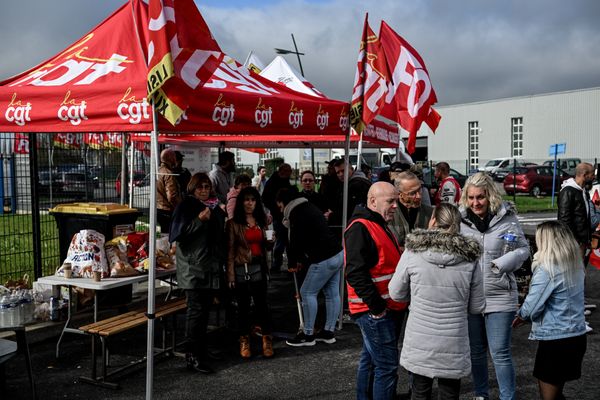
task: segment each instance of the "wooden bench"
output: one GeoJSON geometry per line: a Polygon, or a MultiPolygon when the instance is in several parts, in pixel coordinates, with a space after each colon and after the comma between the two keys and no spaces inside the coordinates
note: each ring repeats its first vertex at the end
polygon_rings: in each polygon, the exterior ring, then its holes
{"type": "MultiPolygon", "coordinates": [[[[145,361],[145,358],[115,370],[108,373],[106,368],[109,366],[108,347],[108,339],[112,336],[146,324],[148,320],[146,313],[146,308],[132,311],[79,327],[79,331],[92,335],[92,369],[90,377],[81,377],[82,381],[99,385],[111,388],[118,388],[118,384],[108,381],[108,378],[145,361]],[[96,339],[100,340],[102,347],[102,354],[101,375],[97,377],[97,368],[96,339]]],[[[161,303],[157,303],[155,309],[155,318],[163,320],[166,317],[171,316],[187,307],[185,298],[176,298],[161,303]]],[[[166,354],[174,352],[175,346],[175,323],[171,333],[171,344],[168,348],[166,345],[166,323],[162,324],[163,333],[162,337],[163,339],[162,348],[158,348],[157,354],[166,354]]]]}

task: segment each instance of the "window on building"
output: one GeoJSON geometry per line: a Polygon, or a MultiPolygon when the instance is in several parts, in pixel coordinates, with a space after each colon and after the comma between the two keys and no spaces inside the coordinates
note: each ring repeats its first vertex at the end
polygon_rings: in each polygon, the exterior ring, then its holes
{"type": "Polygon", "coordinates": [[[478,121],[472,121],[468,123],[469,147],[469,161],[471,169],[477,169],[479,165],[479,126],[478,121]]]}
{"type": "Polygon", "coordinates": [[[511,118],[511,137],[512,157],[519,157],[523,155],[523,118],[521,117],[511,118]]]}

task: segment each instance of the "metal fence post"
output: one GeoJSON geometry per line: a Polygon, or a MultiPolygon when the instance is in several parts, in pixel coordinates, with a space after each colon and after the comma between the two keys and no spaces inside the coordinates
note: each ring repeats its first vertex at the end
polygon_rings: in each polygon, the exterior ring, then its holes
{"type": "Polygon", "coordinates": [[[4,215],[4,200],[5,196],[4,189],[4,182],[5,178],[4,173],[4,157],[1,153],[0,156],[0,215],[4,215]]]}
{"type": "MultiPolygon", "coordinates": [[[[35,281],[42,276],[42,261],[41,238],[41,223],[38,191],[37,178],[38,174],[37,143],[37,137],[35,133],[29,133],[29,159],[31,208],[33,256],[34,264],[34,275],[35,281]]],[[[50,179],[52,179],[52,175],[50,173],[50,179]]]]}

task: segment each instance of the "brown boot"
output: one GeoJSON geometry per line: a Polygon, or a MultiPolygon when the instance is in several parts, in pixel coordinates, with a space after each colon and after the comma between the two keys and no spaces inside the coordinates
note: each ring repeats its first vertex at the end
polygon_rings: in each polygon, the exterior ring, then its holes
{"type": "Polygon", "coordinates": [[[240,354],[242,358],[247,359],[251,357],[250,344],[248,335],[244,336],[240,336],[240,354]]]}
{"type": "Polygon", "coordinates": [[[263,335],[262,339],[263,345],[263,356],[267,358],[271,358],[274,354],[272,342],[272,336],[270,335],[263,335]]]}

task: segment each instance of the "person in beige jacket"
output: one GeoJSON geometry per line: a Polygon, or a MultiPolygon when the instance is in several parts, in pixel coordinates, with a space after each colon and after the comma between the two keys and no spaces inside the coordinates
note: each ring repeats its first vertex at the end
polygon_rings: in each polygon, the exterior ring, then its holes
{"type": "Polygon", "coordinates": [[[172,215],[175,208],[182,200],[182,190],[179,186],[177,175],[174,171],[177,164],[177,160],[175,152],[172,149],[168,148],[162,151],[160,157],[160,163],[157,180],[157,219],[163,233],[169,232],[172,215]]]}

